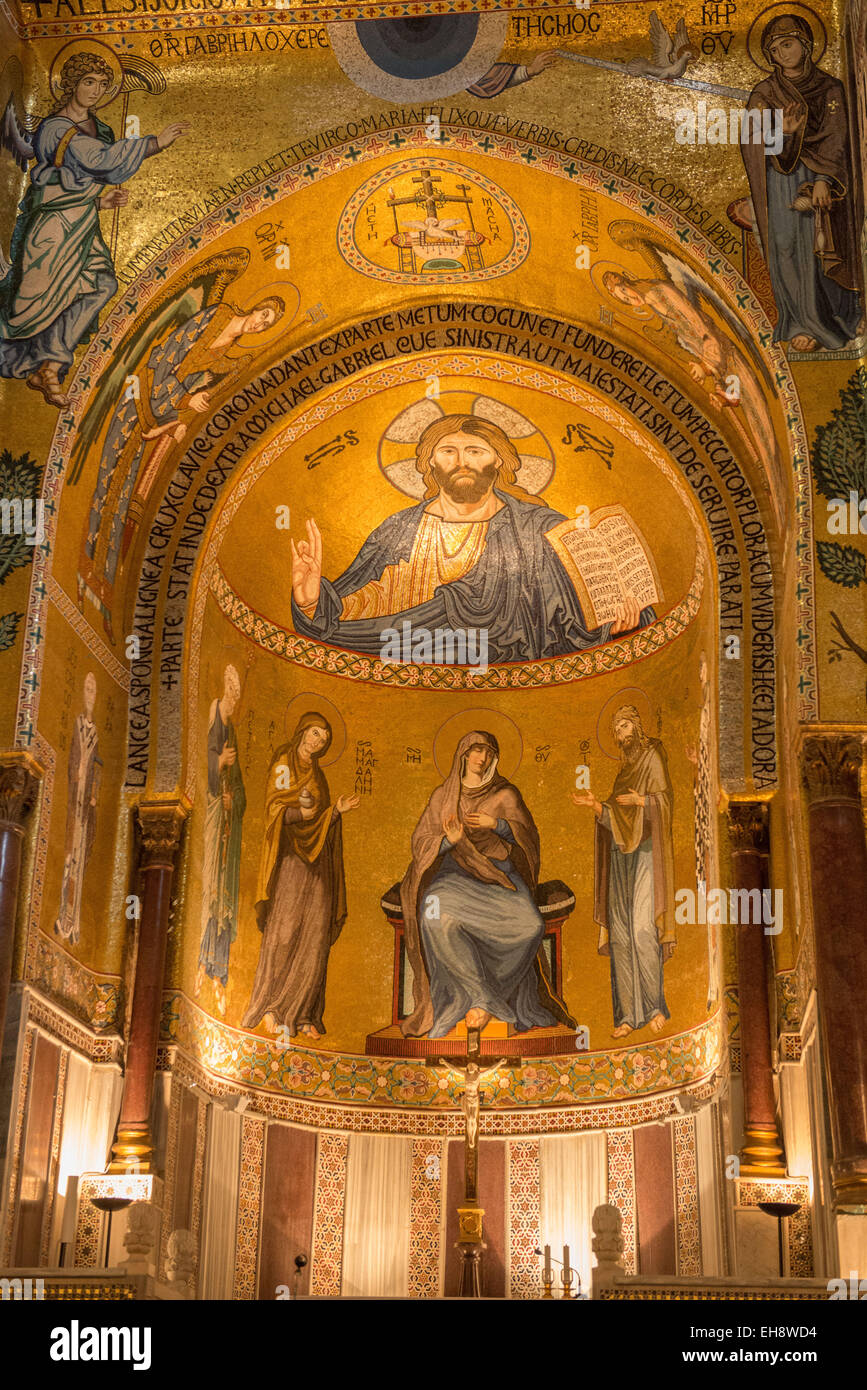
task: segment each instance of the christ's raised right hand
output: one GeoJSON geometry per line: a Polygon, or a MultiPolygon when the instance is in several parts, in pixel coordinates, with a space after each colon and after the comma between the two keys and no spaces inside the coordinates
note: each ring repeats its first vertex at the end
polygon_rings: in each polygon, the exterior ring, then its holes
{"type": "Polygon", "coordinates": [[[298,546],[290,539],[292,562],[292,586],[294,599],[299,608],[306,609],[317,607],[319,597],[322,569],[322,538],[314,520],[310,519],[306,522],[307,540],[299,541],[298,546]]]}

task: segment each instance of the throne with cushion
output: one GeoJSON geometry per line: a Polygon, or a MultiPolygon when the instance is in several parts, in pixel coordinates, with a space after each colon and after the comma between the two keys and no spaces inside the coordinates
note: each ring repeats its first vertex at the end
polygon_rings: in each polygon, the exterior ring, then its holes
{"type": "MultiPolygon", "coordinates": [[[[466,1027],[463,1023],[444,1038],[408,1037],[401,1032],[401,1021],[412,1012],[413,983],[412,968],[406,954],[404,923],[398,881],[381,897],[381,907],[394,934],[394,955],[391,1024],[367,1036],[365,1051],[368,1055],[417,1058],[464,1057],[467,1049],[466,1027]]],[[[575,1052],[576,1027],[564,1023],[520,1033],[506,1023],[493,1020],[482,1030],[480,1055],[491,1057],[530,1057],[575,1052]]],[[[536,890],[536,902],[545,923],[545,931],[536,966],[544,974],[547,987],[556,998],[562,999],[562,928],[575,906],[575,895],[563,881],[551,880],[539,884],[536,890]]]]}

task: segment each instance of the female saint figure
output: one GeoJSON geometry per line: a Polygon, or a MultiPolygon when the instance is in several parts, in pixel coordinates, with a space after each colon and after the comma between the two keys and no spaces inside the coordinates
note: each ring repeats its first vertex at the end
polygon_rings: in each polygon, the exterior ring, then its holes
{"type": "Polygon", "coordinates": [[[843,348],[859,330],[858,243],[854,212],[854,182],[844,84],[812,63],[814,36],[808,20],[796,14],[781,14],[766,24],[761,37],[761,51],[773,71],[752,90],[747,107],[782,111],[783,148],[776,155],[763,145],[743,140],[741,148],[758,229],[778,311],[773,341],[787,341],[796,352],[843,348]]]}
{"type": "Polygon", "coordinates": [[[320,713],[303,714],[289,743],[276,751],[270,770],[266,797],[264,840],[255,908],[263,939],[251,1000],[243,1020],[243,1028],[256,1028],[263,1018],[271,1032],[286,1028],[290,1035],[304,1034],[315,1040],[326,1031],[323,1020],[328,956],[347,916],[342,843],[342,815],[359,805],[360,796],[342,796],[332,805],[327,781],[319,765],[332,740],[331,726],[320,713]]]}
{"type": "Polygon", "coordinates": [[[138,172],[144,160],[171,146],[189,127],[184,123],[170,124],[157,135],[116,139],[113,130],[94,113],[109,91],[119,85],[120,75],[98,54],[80,50],[67,59],[60,71],[58,102],[53,112],[41,121],[28,145],[9,108],[2,140],[23,165],[33,157],[29,188],[21,203],[11,242],[9,271],[0,284],[0,377],[26,378],[27,384],[57,408],[68,404],[61,384],[71,365],[76,346],[94,332],[100,311],[118,290],[113,263],[100,229],[99,210],[123,207],[129,196],[119,185],[138,172]]]}
{"type": "Polygon", "coordinates": [[[443,1037],[464,1019],[468,1028],[482,1028],[493,1018],[510,1023],[520,1031],[572,1021],[552,992],[537,962],[545,925],[534,898],[540,862],[539,833],[518,789],[498,772],[499,746],[494,734],[479,731],[466,734],[459,742],[447,780],[434,791],[412,837],[412,861],[400,886],[408,956],[414,975],[414,1011],[401,1024],[404,1034],[443,1037]]]}

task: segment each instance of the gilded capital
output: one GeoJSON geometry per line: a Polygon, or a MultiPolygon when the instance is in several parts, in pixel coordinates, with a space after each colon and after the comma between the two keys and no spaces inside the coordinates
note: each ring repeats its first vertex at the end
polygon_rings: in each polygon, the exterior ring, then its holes
{"type": "Polygon", "coordinates": [[[140,803],[137,809],[138,821],[141,838],[141,867],[145,869],[155,867],[173,868],[180,843],[183,825],[188,813],[188,807],[184,801],[154,801],[140,803]]]}
{"type": "Polygon", "coordinates": [[[769,810],[766,802],[742,800],[731,800],[728,806],[729,831],[732,853],[747,852],[769,854],[769,810]]]}
{"type": "Polygon", "coordinates": [[[859,782],[863,751],[860,738],[847,734],[832,734],[826,736],[814,735],[805,740],[801,755],[801,773],[808,803],[842,799],[859,801],[859,782]]]}
{"type": "Polygon", "coordinates": [[[11,828],[20,832],[37,798],[42,770],[38,763],[27,753],[11,751],[0,755],[0,828],[11,828]]]}

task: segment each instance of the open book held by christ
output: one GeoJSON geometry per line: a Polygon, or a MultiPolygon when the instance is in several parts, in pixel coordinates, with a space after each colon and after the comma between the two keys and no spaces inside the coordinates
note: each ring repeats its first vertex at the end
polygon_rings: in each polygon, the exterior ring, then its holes
{"type": "Polygon", "coordinates": [[[643,608],[660,603],[663,596],[658,574],[650,551],[639,529],[621,506],[611,505],[599,509],[591,514],[587,523],[575,518],[568,518],[545,534],[567,571],[580,600],[589,627],[597,627],[613,621],[618,607],[630,593],[643,608]]]}

